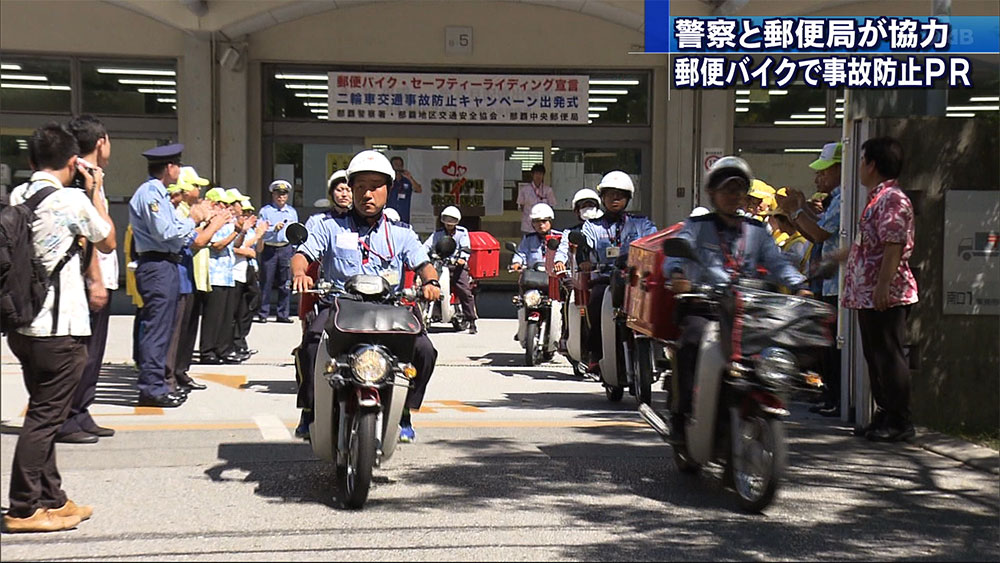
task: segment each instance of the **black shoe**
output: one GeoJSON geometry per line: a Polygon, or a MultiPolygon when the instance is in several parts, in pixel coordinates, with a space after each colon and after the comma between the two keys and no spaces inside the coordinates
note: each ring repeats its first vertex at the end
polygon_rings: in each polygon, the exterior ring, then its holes
{"type": "Polygon", "coordinates": [[[859,437],[866,437],[871,433],[883,427],[886,423],[887,415],[885,411],[881,410],[876,410],[869,424],[864,427],[858,427],[853,430],[853,435],[859,437]]]}
{"type": "Polygon", "coordinates": [[[473,334],[474,335],[478,333],[478,331],[477,327],[475,323],[471,323],[468,330],[469,334],[473,334]]]}
{"type": "Polygon", "coordinates": [[[184,403],[184,399],[177,395],[170,393],[165,393],[161,395],[153,397],[140,395],[138,402],[138,406],[156,407],[165,408],[175,408],[184,403]]]}
{"type": "Polygon", "coordinates": [[[263,324],[265,324],[268,322],[266,317],[257,317],[255,320],[255,322],[263,324]]]}
{"type": "Polygon", "coordinates": [[[248,349],[243,351],[248,354],[250,356],[257,354],[259,351],[256,349],[248,349]]]}
{"type": "Polygon", "coordinates": [[[289,324],[293,323],[295,322],[291,319],[287,317],[282,317],[284,318],[277,318],[275,322],[289,324]]]}
{"type": "Polygon", "coordinates": [[[213,353],[202,355],[199,359],[199,364],[206,365],[219,365],[224,363],[223,359],[218,357],[213,353]]]}
{"type": "Polygon", "coordinates": [[[223,363],[228,364],[239,364],[243,362],[246,358],[234,352],[229,354],[225,356],[221,359],[223,363]]]}
{"type": "Polygon", "coordinates": [[[175,389],[172,393],[180,397],[184,397],[185,401],[191,389],[184,384],[178,383],[175,389]]]}
{"type": "Polygon", "coordinates": [[[835,407],[835,405],[828,402],[824,401],[812,406],[807,410],[811,413],[818,414],[822,411],[826,411],[831,409],[835,407]]]}
{"type": "Polygon", "coordinates": [[[206,385],[199,383],[189,377],[179,377],[178,380],[179,385],[184,387],[189,390],[203,390],[208,389],[206,385]]]}
{"type": "Polygon", "coordinates": [[[107,437],[111,437],[115,435],[115,430],[111,428],[103,427],[100,426],[95,423],[94,425],[90,427],[84,428],[84,431],[93,435],[104,438],[107,437]]]}
{"type": "Polygon", "coordinates": [[[817,413],[825,417],[836,417],[840,415],[840,408],[837,404],[817,410],[817,413]]]}
{"type": "Polygon", "coordinates": [[[911,440],[915,435],[915,430],[912,424],[906,424],[902,426],[885,426],[872,431],[866,435],[866,439],[877,442],[897,442],[911,440]]]}
{"type": "Polygon", "coordinates": [[[67,434],[61,434],[57,433],[55,437],[55,441],[60,443],[87,444],[96,443],[100,440],[98,436],[84,431],[79,431],[67,434]]]}

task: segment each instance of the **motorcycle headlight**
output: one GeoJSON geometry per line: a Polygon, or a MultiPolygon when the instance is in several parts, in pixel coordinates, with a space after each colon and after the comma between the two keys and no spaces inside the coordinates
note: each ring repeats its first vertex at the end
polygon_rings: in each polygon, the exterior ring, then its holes
{"type": "Polygon", "coordinates": [[[532,308],[536,307],[541,304],[542,298],[541,293],[537,290],[530,290],[525,293],[523,298],[526,306],[532,308]]]}
{"type": "Polygon", "coordinates": [[[764,350],[756,360],[756,373],[765,382],[776,387],[789,386],[800,371],[795,356],[789,351],[779,348],[772,347],[764,350]]]}
{"type": "Polygon", "coordinates": [[[367,346],[352,354],[350,361],[352,370],[354,376],[360,383],[370,385],[378,384],[388,375],[390,367],[390,360],[385,353],[377,348],[371,346],[367,346]]]}

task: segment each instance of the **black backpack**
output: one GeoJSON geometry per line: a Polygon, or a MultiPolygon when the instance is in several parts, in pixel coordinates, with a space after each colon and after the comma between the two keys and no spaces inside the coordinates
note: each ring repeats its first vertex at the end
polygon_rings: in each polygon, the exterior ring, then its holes
{"type": "Polygon", "coordinates": [[[32,226],[36,218],[35,210],[44,199],[56,191],[55,187],[48,186],[40,190],[22,204],[11,205],[5,200],[0,207],[0,330],[4,335],[14,329],[29,325],[41,311],[48,289],[54,280],[56,288],[52,332],[55,333],[58,324],[59,274],[63,267],[81,248],[75,241],[51,273],[47,272],[39,257],[35,255],[32,226]]]}

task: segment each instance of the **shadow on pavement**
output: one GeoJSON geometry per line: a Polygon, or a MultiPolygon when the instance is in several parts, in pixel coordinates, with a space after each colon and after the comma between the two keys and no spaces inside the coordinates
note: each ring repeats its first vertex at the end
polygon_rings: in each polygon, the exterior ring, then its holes
{"type": "MultiPolygon", "coordinates": [[[[620,402],[609,402],[603,394],[599,394],[600,387],[595,384],[594,392],[566,393],[562,392],[522,393],[504,393],[504,398],[500,399],[477,401],[466,401],[466,405],[482,408],[512,408],[537,409],[548,408],[603,411],[626,412],[632,414],[636,413],[636,406],[634,398],[626,394],[620,402]]],[[[594,414],[599,417],[604,415],[600,413],[594,414]]],[[[566,375],[570,379],[580,379],[566,375]]],[[[640,420],[637,414],[635,420],[640,420]]]]}
{"type": "Polygon", "coordinates": [[[240,385],[239,389],[247,389],[259,393],[282,394],[288,394],[293,395],[297,394],[298,388],[296,381],[282,380],[258,380],[256,379],[240,385]]]}
{"type": "Polygon", "coordinates": [[[96,389],[95,404],[131,407],[137,404],[139,393],[137,387],[137,381],[138,373],[134,371],[132,367],[127,365],[112,365],[104,364],[99,375],[96,389]]]}

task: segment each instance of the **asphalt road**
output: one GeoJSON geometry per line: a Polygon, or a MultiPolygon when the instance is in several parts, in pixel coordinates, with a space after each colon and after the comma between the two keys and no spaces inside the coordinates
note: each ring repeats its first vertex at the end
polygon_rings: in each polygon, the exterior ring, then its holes
{"type": "MultiPolygon", "coordinates": [[[[362,511],[342,510],[333,495],[333,467],[315,459],[309,445],[290,437],[297,419],[294,377],[288,353],[295,344],[298,325],[255,325],[250,344],[261,351],[248,365],[195,367],[194,376],[209,385],[178,409],[135,409],[134,373],[128,364],[131,318],[114,317],[105,371],[94,410],[99,423],[116,428],[119,434],[94,445],[58,445],[58,458],[65,489],[76,502],[95,506],[95,516],[74,530],[52,534],[3,535],[0,550],[2,560],[428,560],[900,560],[1000,560],[1000,482],[996,476],[912,445],[873,444],[851,436],[849,426],[808,414],[804,404],[796,404],[788,424],[790,470],[774,504],[762,515],[743,515],[716,468],[692,477],[676,472],[668,448],[639,418],[629,397],[619,404],[608,403],[598,383],[577,379],[564,362],[536,368],[522,368],[512,320],[484,320],[478,336],[444,333],[432,335],[441,355],[423,410],[413,416],[419,442],[401,445],[388,465],[378,470],[368,503],[362,511]]],[[[17,363],[3,346],[1,488],[7,491],[16,435],[27,400],[17,363]]]]}

